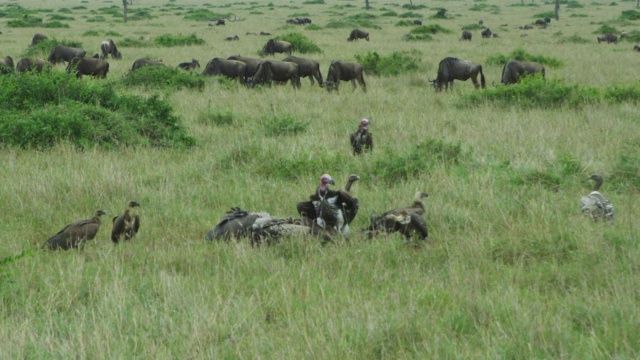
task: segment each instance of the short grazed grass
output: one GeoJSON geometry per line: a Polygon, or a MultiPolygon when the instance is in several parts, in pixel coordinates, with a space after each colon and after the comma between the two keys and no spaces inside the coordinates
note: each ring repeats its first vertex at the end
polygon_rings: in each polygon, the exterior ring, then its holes
{"type": "MultiPolygon", "coordinates": [[[[0,28],[21,15],[51,18],[36,7],[70,15],[69,29],[11,28],[11,36],[0,35],[1,57],[25,55],[36,29],[54,39],[80,43],[89,54],[99,52],[101,37],[83,35],[91,18],[103,17],[96,31],[119,44],[124,59],[111,61],[107,79],[82,78],[89,90],[106,81],[120,99],[132,96],[166,102],[195,146],[180,147],[77,145],[63,141],[41,150],[0,143],[0,243],[0,358],[66,358],[117,359],[139,358],[428,359],[453,358],[638,358],[640,354],[637,269],[640,265],[639,229],[640,147],[637,79],[640,75],[631,43],[598,44],[593,33],[603,26],[592,19],[616,20],[636,2],[595,5],[585,2],[579,12],[589,17],[572,17],[563,3],[560,22],[552,21],[548,29],[532,29],[523,38],[517,25],[531,23],[531,6],[511,6],[495,0],[428,4],[429,8],[377,4],[367,13],[360,1],[303,4],[303,0],[265,3],[170,1],[166,4],[134,4],[129,7],[140,19],[123,24],[119,5],[86,2],[79,6],[59,1],[1,5],[0,28]],[[285,20],[295,13],[306,13],[320,29],[303,34],[323,52],[299,55],[319,61],[325,78],[331,60],[357,61],[356,55],[381,63],[374,55],[407,54],[420,58],[418,70],[385,77],[366,73],[367,93],[343,83],[339,93],[330,93],[305,79],[297,91],[289,85],[248,89],[237,82],[208,77],[196,88],[125,86],[124,78],[137,58],[161,59],[171,67],[195,57],[204,66],[211,58],[253,54],[269,38],[245,33],[271,32],[274,37],[303,31],[303,27],[285,28],[285,20]],[[316,239],[286,239],[277,245],[252,248],[247,242],[207,243],[203,237],[233,205],[286,217],[297,217],[295,203],[309,198],[323,173],[330,173],[341,188],[351,172],[362,176],[352,189],[361,206],[348,238],[323,247],[316,239]],[[361,234],[371,214],[409,204],[417,190],[425,191],[429,237],[425,244],[406,243],[397,235],[369,239],[361,234]],[[503,64],[489,61],[495,54],[512,54],[516,49],[562,61],[563,67],[547,67],[546,83],[535,79],[508,89],[498,85],[503,64]],[[89,217],[99,208],[108,211],[97,237],[81,251],[43,252],[36,248],[66,224],[89,217]],[[489,89],[477,92],[469,82],[456,81],[453,92],[435,93],[428,80],[436,77],[437,63],[448,55],[481,63],[489,89]],[[606,176],[602,191],[615,205],[615,225],[594,224],[580,214],[580,197],[592,191],[587,176],[593,172],[606,176]],[[428,42],[401,41],[410,28],[394,26],[400,18],[383,13],[410,11],[426,19],[446,5],[445,19],[428,19],[452,33],[439,32],[428,42]],[[141,202],[142,230],[133,241],[115,246],[110,241],[111,220],[131,199],[141,202]],[[353,158],[348,140],[361,118],[370,118],[375,146],[373,152],[353,158]],[[479,18],[501,37],[483,40],[475,28],[472,42],[458,41],[462,27],[478,23],[479,18]],[[205,42],[160,48],[154,40],[169,32],[190,35],[205,42]],[[353,25],[363,25],[372,40],[346,41],[353,25]],[[211,14],[232,19],[224,26],[207,26],[211,14]],[[227,42],[223,38],[239,35],[241,41],[227,42]]],[[[68,111],[65,92],[45,110],[59,115],[68,111]]],[[[553,5],[535,2],[535,13],[553,11],[553,5]]],[[[152,123],[142,115],[135,124],[152,123]]],[[[149,114],[149,106],[132,114],[149,114]]],[[[52,71],[62,73],[65,65],[59,64],[52,71]]],[[[32,55],[47,58],[45,50],[32,55]]],[[[634,30],[615,24],[620,31],[634,30]]]]}

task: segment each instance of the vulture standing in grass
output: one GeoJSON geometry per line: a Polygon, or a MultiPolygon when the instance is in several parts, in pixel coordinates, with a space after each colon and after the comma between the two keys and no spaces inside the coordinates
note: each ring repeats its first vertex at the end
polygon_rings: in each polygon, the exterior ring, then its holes
{"type": "Polygon", "coordinates": [[[319,227],[327,231],[331,235],[337,232],[346,235],[349,229],[349,223],[354,219],[359,207],[358,200],[352,197],[349,193],[352,183],[360,178],[356,175],[351,175],[347,184],[345,190],[333,190],[328,188],[329,184],[336,184],[331,176],[327,174],[322,175],[320,184],[315,193],[310,196],[310,201],[298,203],[297,208],[301,216],[307,220],[312,222],[312,228],[319,227]]]}
{"type": "Polygon", "coordinates": [[[587,215],[597,222],[601,220],[606,220],[613,224],[614,218],[614,209],[612,204],[609,199],[604,198],[598,190],[599,190],[603,182],[603,177],[600,175],[594,174],[589,177],[590,180],[594,180],[595,184],[592,192],[589,195],[581,197],[582,213],[587,215]]]}
{"type": "Polygon", "coordinates": [[[353,150],[353,154],[356,155],[360,154],[364,151],[372,151],[373,147],[373,142],[372,135],[369,131],[368,127],[371,122],[367,119],[362,119],[359,124],[358,130],[350,135],[350,140],[353,150]]]}
{"type": "Polygon", "coordinates": [[[140,218],[138,214],[132,214],[133,208],[141,205],[135,201],[130,201],[123,214],[114,217],[112,221],[113,222],[111,238],[114,243],[118,244],[120,240],[124,237],[124,240],[131,240],[139,230],[140,224],[140,218]]]}
{"type": "Polygon", "coordinates": [[[422,216],[425,211],[425,207],[422,198],[429,196],[423,192],[416,192],[413,204],[407,207],[390,210],[379,216],[371,215],[371,224],[365,231],[372,237],[380,233],[387,233],[400,232],[405,239],[409,240],[412,234],[417,233],[423,241],[428,237],[428,232],[426,222],[422,216]]]}
{"type": "Polygon", "coordinates": [[[48,239],[42,248],[56,250],[58,249],[67,250],[71,248],[77,248],[86,241],[91,240],[96,236],[100,226],[100,216],[106,215],[106,212],[102,210],[97,210],[93,218],[79,221],[66,226],[55,235],[48,239]]]}

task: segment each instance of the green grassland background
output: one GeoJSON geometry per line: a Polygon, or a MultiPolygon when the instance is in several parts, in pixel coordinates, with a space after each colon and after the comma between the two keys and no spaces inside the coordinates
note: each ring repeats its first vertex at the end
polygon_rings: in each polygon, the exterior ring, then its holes
{"type": "MultiPolygon", "coordinates": [[[[112,61],[107,79],[79,79],[86,88],[112,87],[117,94],[155,98],[171,106],[178,125],[193,139],[193,146],[95,145],[62,140],[45,147],[0,145],[0,358],[109,358],[421,359],[430,358],[622,358],[640,357],[639,205],[640,175],[640,53],[631,50],[639,42],[640,20],[634,20],[635,1],[562,1],[559,21],[552,20],[547,28],[518,29],[554,11],[551,1],[371,1],[371,10],[364,10],[364,1],[133,1],[127,23],[122,22],[120,2],[55,0],[51,1],[10,1],[0,5],[0,57],[11,56],[15,62],[26,53],[35,32],[57,40],[79,42],[88,54],[98,53],[101,41],[112,38],[124,57],[112,61]],[[280,37],[299,32],[322,52],[295,55],[319,60],[324,77],[332,60],[352,61],[403,54],[412,58],[413,70],[390,76],[365,73],[367,92],[342,82],[339,93],[330,93],[304,78],[298,91],[289,85],[248,89],[234,82],[207,77],[200,88],[124,86],[131,64],[140,57],[159,59],[172,66],[197,58],[203,67],[211,58],[238,55],[255,57],[269,37],[249,34],[263,31],[280,37]],[[248,242],[206,242],[205,235],[232,205],[285,217],[297,216],[295,205],[312,194],[323,172],[331,174],[341,188],[351,172],[361,176],[351,192],[360,199],[360,209],[348,238],[323,247],[317,239],[287,238],[277,245],[252,248],[248,242]],[[430,194],[425,200],[429,239],[423,244],[406,244],[398,234],[369,239],[361,234],[371,214],[409,204],[418,189],[430,194]],[[35,250],[64,225],[91,216],[98,208],[108,211],[98,235],[82,251],[50,252],[35,250]],[[453,92],[435,93],[428,80],[436,77],[438,61],[450,55],[482,64],[489,89],[476,91],[470,82],[456,81],[453,92]],[[503,58],[515,51],[547,59],[546,82],[535,80],[506,89],[499,85],[503,58]],[[587,177],[594,172],[605,175],[602,191],[616,207],[615,225],[594,223],[580,213],[580,197],[592,191],[587,177]],[[111,220],[131,199],[141,202],[142,229],[133,241],[115,246],[110,241],[111,220]],[[370,119],[376,149],[365,156],[352,157],[348,139],[362,117],[370,119]],[[416,28],[401,22],[421,18],[425,27],[442,28],[425,41],[408,41],[406,35],[416,28]],[[616,44],[597,44],[596,37],[606,25],[632,35],[616,44]],[[160,46],[153,40],[165,35],[202,38],[200,45],[160,46]],[[355,26],[370,32],[370,40],[345,41],[355,26]],[[291,17],[310,17],[314,23],[307,27],[284,24],[291,17]],[[499,37],[482,39],[477,24],[480,19],[499,37]],[[35,19],[34,27],[11,27],[10,21],[35,19]],[[459,41],[463,27],[474,29],[472,42],[459,41]],[[207,26],[220,15],[228,18],[225,26],[207,26]],[[444,7],[447,19],[432,18],[444,7]],[[238,34],[240,41],[223,40],[238,34]]],[[[67,112],[63,93],[50,111],[67,112]]],[[[65,66],[59,63],[42,81],[61,75],[65,66]]]]}

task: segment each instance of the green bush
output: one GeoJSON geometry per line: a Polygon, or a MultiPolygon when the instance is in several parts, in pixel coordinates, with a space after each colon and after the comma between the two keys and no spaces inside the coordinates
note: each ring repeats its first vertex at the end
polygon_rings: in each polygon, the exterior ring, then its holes
{"type": "Polygon", "coordinates": [[[640,190],[640,142],[636,141],[622,146],[618,160],[613,169],[610,182],[618,191],[626,193],[638,193],[640,190]]]}
{"type": "Polygon", "coordinates": [[[316,24],[312,24],[305,26],[305,30],[314,31],[318,30],[322,30],[322,27],[316,24]]]}
{"type": "Polygon", "coordinates": [[[85,21],[89,23],[102,22],[106,22],[106,18],[103,16],[94,16],[96,17],[89,18],[85,21]]]}
{"type": "Polygon", "coordinates": [[[616,103],[627,102],[636,103],[640,102],[640,85],[636,82],[629,85],[615,85],[608,87],[604,89],[603,94],[605,100],[610,103],[616,103]]]}
{"type": "Polygon", "coordinates": [[[44,28],[68,28],[71,27],[67,24],[62,23],[58,21],[50,21],[52,22],[43,23],[41,26],[44,28]]]}
{"type": "Polygon", "coordinates": [[[156,18],[156,16],[152,15],[148,9],[135,9],[128,14],[127,19],[129,21],[147,20],[156,18]]]}
{"type": "Polygon", "coordinates": [[[471,11],[488,11],[492,13],[495,13],[499,12],[499,8],[497,5],[481,4],[474,4],[473,6],[468,9],[471,11]]]}
{"type": "Polygon", "coordinates": [[[387,11],[383,13],[382,12],[381,16],[388,17],[394,17],[399,15],[394,11],[387,11]]]}
{"type": "Polygon", "coordinates": [[[567,8],[583,8],[584,6],[576,1],[568,1],[567,4],[567,8]]]}
{"type": "Polygon", "coordinates": [[[7,27],[12,28],[17,28],[36,27],[40,27],[43,25],[43,21],[41,18],[31,17],[27,17],[22,19],[11,20],[7,22],[7,27]]]}
{"type": "Polygon", "coordinates": [[[48,17],[50,17],[50,20],[75,20],[73,17],[56,14],[52,14],[48,17]]]}
{"type": "Polygon", "coordinates": [[[622,11],[622,14],[619,19],[622,20],[627,20],[631,21],[636,20],[640,20],[640,11],[634,10],[625,10],[627,11],[622,11]]]}
{"type": "Polygon", "coordinates": [[[119,33],[114,31],[108,31],[104,34],[107,36],[118,37],[123,36],[119,33]]]}
{"type": "Polygon", "coordinates": [[[201,76],[178,69],[166,66],[145,66],[128,73],[123,79],[122,83],[126,86],[140,86],[148,88],[170,89],[175,90],[183,88],[200,90],[204,90],[205,79],[201,76]]]}
{"type": "Polygon", "coordinates": [[[28,74],[0,77],[0,116],[3,120],[0,124],[0,142],[6,146],[46,149],[61,141],[67,141],[81,148],[96,146],[116,147],[120,146],[143,145],[180,147],[194,145],[194,140],[189,136],[177,117],[172,114],[173,110],[169,104],[154,96],[147,99],[132,95],[118,95],[112,84],[105,82],[86,82],[69,76],[63,72],[52,72],[44,74],[28,74]]]}
{"type": "Polygon", "coordinates": [[[593,34],[599,35],[611,33],[614,34],[619,34],[620,32],[617,28],[607,25],[603,25],[595,31],[594,30],[593,34]]]}
{"type": "Polygon", "coordinates": [[[415,35],[428,34],[432,34],[434,35],[440,33],[448,34],[452,33],[452,31],[441,26],[437,24],[432,24],[430,25],[424,25],[418,26],[410,30],[410,33],[415,35]]]}
{"type": "Polygon", "coordinates": [[[130,38],[124,38],[124,39],[118,42],[116,46],[123,47],[131,47],[140,48],[151,47],[155,47],[154,43],[150,41],[134,39],[130,38]]]}
{"type": "Polygon", "coordinates": [[[429,17],[432,19],[448,19],[446,13],[448,10],[444,8],[438,8],[436,14],[435,14],[429,17]]]}
{"type": "Polygon", "coordinates": [[[97,9],[96,13],[108,15],[111,15],[115,17],[119,17],[122,16],[122,10],[119,6],[113,5],[111,6],[97,9]]]}
{"type": "Polygon", "coordinates": [[[365,55],[355,55],[356,60],[362,65],[366,73],[369,74],[387,76],[396,76],[405,73],[418,70],[420,61],[420,54],[416,51],[412,52],[394,52],[388,56],[381,56],[376,52],[369,52],[365,55]]]}
{"type": "Polygon", "coordinates": [[[458,105],[465,107],[475,106],[488,103],[503,107],[538,108],[548,108],[566,106],[576,108],[589,104],[599,103],[600,99],[600,94],[597,88],[575,85],[569,85],[557,80],[548,80],[546,81],[539,76],[533,76],[522,79],[519,83],[507,86],[500,86],[462,95],[458,105]]]}
{"type": "Polygon", "coordinates": [[[404,4],[403,3],[402,8],[410,10],[418,10],[427,8],[427,6],[425,5],[419,4],[421,5],[406,4],[404,4]]]}
{"type": "Polygon", "coordinates": [[[421,18],[422,16],[422,15],[417,13],[411,12],[407,12],[399,15],[400,18],[421,18]]]}
{"type": "Polygon", "coordinates": [[[82,36],[88,37],[89,36],[100,36],[100,33],[98,31],[94,30],[90,30],[83,33],[82,36]]]}
{"type": "Polygon", "coordinates": [[[71,9],[76,10],[86,10],[87,8],[87,7],[80,5],[81,6],[76,6],[71,8],[71,9]]]}
{"type": "Polygon", "coordinates": [[[46,39],[39,42],[34,46],[29,46],[23,54],[23,56],[28,57],[47,57],[50,53],[57,45],[61,45],[78,48],[83,48],[83,44],[81,42],[64,40],[59,41],[55,39],[46,39]]]}
{"type": "Polygon", "coordinates": [[[235,124],[233,113],[228,111],[224,112],[219,112],[221,111],[215,112],[210,110],[200,114],[198,118],[200,123],[208,124],[212,124],[218,126],[231,125],[235,124]]]}
{"type": "Polygon", "coordinates": [[[261,121],[263,133],[269,136],[277,136],[290,135],[305,132],[309,126],[308,122],[301,121],[297,119],[292,115],[287,115],[279,117],[273,115],[261,121]]]}
{"type": "Polygon", "coordinates": [[[633,30],[627,33],[629,34],[623,39],[626,39],[626,41],[636,43],[640,42],[640,30],[633,30]]]}
{"type": "Polygon", "coordinates": [[[544,18],[548,17],[553,19],[555,17],[555,13],[552,11],[545,11],[547,12],[538,13],[532,16],[536,19],[543,18],[544,18]]]}
{"type": "Polygon", "coordinates": [[[231,16],[231,14],[215,13],[207,9],[188,9],[184,18],[188,20],[203,21],[207,21],[213,19],[227,18],[231,16]]]}
{"type": "Polygon", "coordinates": [[[182,46],[195,45],[204,45],[205,43],[204,39],[198,38],[195,34],[187,35],[178,35],[164,34],[153,39],[153,41],[156,45],[166,47],[182,46]]]}
{"type": "Polygon", "coordinates": [[[462,30],[469,31],[480,30],[484,30],[486,27],[482,25],[476,24],[470,24],[462,27],[462,30]]]}
{"type": "Polygon", "coordinates": [[[60,8],[57,10],[60,14],[61,13],[71,14],[72,12],[72,10],[68,8],[60,8]]]}
{"type": "Polygon", "coordinates": [[[306,0],[308,1],[304,1],[303,4],[308,5],[321,4],[325,4],[325,1],[323,0],[306,0]]]}
{"type": "Polygon", "coordinates": [[[494,65],[501,66],[505,64],[508,60],[515,59],[521,61],[531,61],[540,63],[545,65],[549,67],[556,68],[563,66],[563,62],[560,60],[555,58],[542,55],[537,55],[531,54],[527,52],[521,48],[517,48],[509,54],[505,55],[498,54],[494,55],[488,57],[486,63],[490,65],[494,65]]]}
{"type": "Polygon", "coordinates": [[[580,36],[576,34],[573,35],[565,38],[563,38],[558,42],[562,43],[566,43],[583,44],[591,43],[594,41],[591,41],[580,36]]]}
{"type": "Polygon", "coordinates": [[[304,35],[300,33],[296,32],[281,36],[277,36],[276,39],[286,41],[292,44],[292,50],[302,53],[322,53],[321,49],[304,35]]]}
{"type": "Polygon", "coordinates": [[[523,186],[539,185],[553,191],[558,191],[559,189],[561,180],[559,176],[551,172],[546,171],[525,169],[526,170],[516,170],[512,172],[511,177],[511,181],[514,185],[523,186]]]}
{"type": "Polygon", "coordinates": [[[370,28],[379,29],[380,27],[372,22],[371,20],[367,19],[355,19],[347,18],[349,19],[337,20],[332,20],[324,26],[327,28],[332,28],[336,29],[341,28],[351,28],[349,29],[358,28],[370,28]]]}

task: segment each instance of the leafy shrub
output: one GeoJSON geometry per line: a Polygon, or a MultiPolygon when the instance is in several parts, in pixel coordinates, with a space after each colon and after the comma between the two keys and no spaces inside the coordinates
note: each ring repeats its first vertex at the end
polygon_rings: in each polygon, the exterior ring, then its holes
{"type": "Polygon", "coordinates": [[[566,106],[573,107],[579,107],[589,104],[593,104],[600,101],[600,95],[597,88],[588,87],[577,85],[567,85],[557,80],[548,80],[546,81],[539,76],[523,78],[519,83],[507,86],[501,86],[492,88],[488,88],[480,92],[464,94],[460,100],[459,105],[464,106],[476,106],[481,104],[490,103],[498,106],[509,107],[515,106],[523,108],[546,108],[566,106]]]}
{"type": "Polygon", "coordinates": [[[627,11],[622,11],[622,14],[619,19],[622,20],[629,20],[631,21],[636,20],[640,20],[640,11],[632,10],[625,10],[627,11]]]}
{"type": "Polygon", "coordinates": [[[394,25],[399,27],[402,26],[412,26],[414,25],[413,21],[409,20],[403,20],[399,21],[394,25]]]}
{"type": "Polygon", "coordinates": [[[416,34],[408,33],[403,36],[403,40],[408,41],[429,41],[433,39],[430,34],[416,34]]]}
{"type": "Polygon", "coordinates": [[[317,4],[325,4],[325,1],[323,0],[308,0],[303,2],[303,4],[307,5],[310,4],[312,5],[317,4]]]}
{"type": "Polygon", "coordinates": [[[83,48],[83,44],[81,42],[64,40],[59,41],[55,39],[46,39],[39,42],[34,46],[29,46],[23,54],[23,56],[28,57],[47,57],[54,48],[58,45],[62,45],[70,47],[83,48]]]}
{"type": "Polygon", "coordinates": [[[414,28],[409,32],[412,34],[432,34],[443,33],[448,34],[452,33],[452,31],[441,26],[437,24],[432,24],[430,25],[424,25],[418,26],[414,28]]]}
{"type": "Polygon", "coordinates": [[[627,41],[636,43],[640,42],[640,31],[638,30],[633,30],[627,33],[629,34],[623,39],[626,39],[627,41]]]}
{"type": "Polygon", "coordinates": [[[603,25],[595,31],[592,33],[599,35],[611,33],[614,34],[619,34],[620,32],[619,30],[614,27],[607,25],[603,25]]]}
{"type": "Polygon", "coordinates": [[[146,20],[153,19],[157,17],[153,15],[146,9],[135,9],[128,14],[127,19],[131,21],[146,20]]]}
{"type": "Polygon", "coordinates": [[[532,61],[540,63],[550,67],[555,68],[563,66],[563,62],[560,60],[555,58],[542,55],[534,55],[527,52],[521,48],[517,48],[509,54],[505,55],[498,54],[494,55],[488,57],[486,63],[492,65],[496,65],[501,66],[505,64],[508,60],[515,59],[521,61],[532,61]]]}
{"type": "Polygon", "coordinates": [[[388,17],[394,17],[399,15],[394,11],[387,11],[383,13],[382,12],[381,16],[388,17]]]}
{"type": "Polygon", "coordinates": [[[411,12],[407,12],[399,15],[400,18],[421,18],[422,16],[422,15],[417,13],[411,12]]]}
{"type": "Polygon", "coordinates": [[[418,10],[427,8],[427,6],[425,5],[419,4],[421,5],[406,4],[404,4],[403,3],[402,8],[410,10],[418,10]]]}
{"type": "Polygon", "coordinates": [[[560,40],[560,43],[566,43],[583,44],[589,43],[593,42],[580,36],[576,34],[573,35],[560,40]]]}
{"type": "Polygon", "coordinates": [[[581,18],[585,18],[589,16],[585,14],[578,14],[574,13],[574,14],[569,15],[569,17],[581,18]]]}
{"type": "Polygon", "coordinates": [[[194,34],[188,35],[177,35],[165,34],[157,37],[153,40],[156,45],[166,47],[182,46],[195,45],[202,45],[206,43],[203,39],[199,38],[194,34]]]}
{"type": "Polygon", "coordinates": [[[131,72],[124,76],[122,83],[126,86],[141,86],[149,88],[176,89],[184,88],[202,90],[204,87],[205,79],[202,77],[193,73],[166,66],[145,66],[131,72]]]}
{"type": "Polygon", "coordinates": [[[192,146],[194,142],[173,112],[170,105],[154,96],[147,99],[133,95],[118,95],[112,84],[105,82],[86,82],[69,76],[61,71],[42,74],[28,74],[0,77],[0,113],[3,120],[0,124],[0,143],[10,146],[45,149],[61,141],[67,141],[79,147],[104,146],[109,147],[139,145],[166,146],[192,146]]]}
{"type": "Polygon", "coordinates": [[[104,14],[107,15],[111,15],[115,17],[119,17],[122,15],[122,11],[119,6],[113,5],[111,6],[97,9],[96,13],[104,14]]]}
{"type": "Polygon", "coordinates": [[[72,13],[72,10],[68,8],[62,8],[58,9],[59,14],[60,13],[64,13],[68,14],[72,13]]]}
{"type": "Polygon", "coordinates": [[[405,153],[393,153],[389,151],[385,156],[378,158],[371,167],[376,169],[376,174],[375,176],[388,183],[397,183],[398,181],[407,180],[420,174],[427,172],[430,166],[446,166],[457,165],[463,156],[461,143],[447,143],[442,140],[428,139],[418,144],[405,153]]]}
{"type": "Polygon", "coordinates": [[[493,13],[498,12],[500,8],[496,5],[482,4],[474,4],[473,6],[468,9],[471,11],[489,11],[493,13]]]}
{"type": "Polygon", "coordinates": [[[50,18],[50,20],[75,20],[73,17],[56,14],[53,14],[49,16],[50,18]]]}
{"type": "Polygon", "coordinates": [[[322,27],[316,24],[310,24],[305,27],[305,30],[314,31],[318,30],[322,30],[322,27]]]}
{"type": "Polygon", "coordinates": [[[81,35],[86,37],[89,36],[100,36],[100,33],[98,31],[94,30],[90,30],[85,32],[81,35]]]}
{"type": "Polygon", "coordinates": [[[559,176],[553,173],[539,170],[517,170],[511,173],[511,182],[515,185],[521,186],[530,185],[539,185],[544,187],[550,190],[556,191],[559,189],[561,180],[559,176]]]}
{"type": "Polygon", "coordinates": [[[114,31],[108,31],[104,34],[107,36],[118,37],[123,36],[119,33],[114,31]]]}
{"type": "Polygon", "coordinates": [[[486,28],[485,26],[477,24],[470,24],[462,27],[462,30],[471,31],[478,30],[482,30],[486,28]]]}
{"type": "Polygon", "coordinates": [[[388,56],[381,56],[376,52],[369,52],[365,55],[355,55],[356,60],[362,65],[366,73],[370,74],[386,76],[396,76],[403,73],[414,71],[419,69],[420,55],[415,51],[413,52],[394,52],[388,56]]]}
{"type": "Polygon", "coordinates": [[[436,14],[435,14],[429,17],[432,19],[448,19],[446,13],[448,10],[444,8],[438,8],[436,14]]]}
{"type": "Polygon", "coordinates": [[[269,136],[278,136],[294,134],[305,132],[309,126],[309,122],[304,122],[297,119],[292,115],[287,115],[279,117],[273,115],[265,119],[261,122],[263,129],[264,133],[269,136]]]}
{"type": "Polygon", "coordinates": [[[38,27],[39,27],[43,25],[43,21],[41,18],[31,17],[27,17],[25,18],[15,20],[11,20],[7,22],[7,27],[14,28],[38,27]]]}
{"type": "Polygon", "coordinates": [[[85,21],[89,23],[100,22],[106,22],[106,18],[103,16],[94,16],[96,17],[89,18],[85,21]]]}
{"type": "Polygon", "coordinates": [[[302,53],[322,53],[321,49],[304,35],[300,33],[296,32],[281,36],[277,36],[276,39],[286,41],[292,44],[292,50],[302,53]]]}
{"type": "Polygon", "coordinates": [[[76,6],[71,8],[71,9],[76,10],[86,10],[87,8],[87,7],[80,5],[81,6],[76,6]]]}
{"type": "Polygon", "coordinates": [[[636,103],[640,102],[640,86],[637,82],[629,85],[614,85],[604,89],[604,93],[603,95],[605,100],[611,103],[629,102],[636,103]]]}
{"type": "Polygon", "coordinates": [[[140,48],[151,47],[155,47],[154,43],[150,41],[134,39],[130,38],[124,38],[124,39],[118,42],[116,46],[123,47],[131,47],[140,48]]]}
{"type": "Polygon", "coordinates": [[[188,20],[203,21],[207,21],[212,19],[216,19],[225,18],[229,17],[232,14],[225,14],[215,13],[210,10],[206,9],[188,9],[184,18],[188,20]]]}
{"type": "Polygon", "coordinates": [[[68,28],[71,27],[67,24],[62,23],[58,21],[50,21],[52,22],[43,23],[42,26],[44,28],[68,28]]]}
{"type": "Polygon", "coordinates": [[[377,18],[375,17],[377,16],[369,13],[360,13],[358,14],[352,15],[347,17],[347,19],[356,21],[361,20],[369,20],[377,18]]]}
{"type": "Polygon", "coordinates": [[[372,22],[371,20],[367,19],[357,19],[349,18],[342,20],[332,20],[324,26],[327,28],[332,28],[336,29],[341,28],[351,28],[349,29],[358,28],[372,28],[379,29],[380,27],[372,22]]]}
{"type": "Polygon", "coordinates": [[[567,4],[567,8],[583,8],[584,6],[576,1],[568,1],[567,4]]]}
{"type": "Polygon", "coordinates": [[[534,15],[533,14],[533,18],[537,19],[542,18],[547,18],[545,17],[553,18],[555,17],[555,13],[552,11],[545,11],[547,12],[538,13],[534,15]]]}

